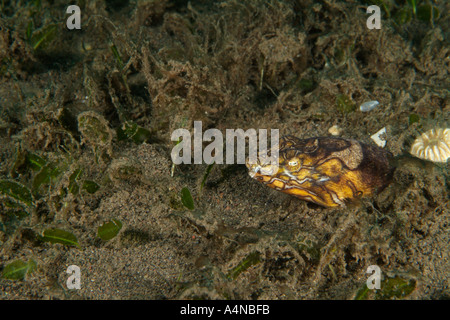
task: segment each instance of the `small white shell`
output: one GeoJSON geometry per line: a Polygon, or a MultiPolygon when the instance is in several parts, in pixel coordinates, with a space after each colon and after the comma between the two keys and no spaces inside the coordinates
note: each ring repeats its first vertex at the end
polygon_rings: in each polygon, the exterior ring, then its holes
{"type": "Polygon", "coordinates": [[[328,131],[331,135],[335,136],[339,136],[340,135],[342,130],[341,129],[338,125],[334,125],[328,129],[328,131]]]}
{"type": "Polygon", "coordinates": [[[368,112],[376,108],[379,104],[379,102],[377,101],[370,101],[363,103],[360,107],[360,111],[364,112],[368,112]]]}
{"type": "Polygon", "coordinates": [[[386,137],[387,139],[386,133],[386,129],[384,126],[383,128],[378,131],[378,132],[371,136],[371,139],[380,147],[384,147],[386,144],[386,137]]]}

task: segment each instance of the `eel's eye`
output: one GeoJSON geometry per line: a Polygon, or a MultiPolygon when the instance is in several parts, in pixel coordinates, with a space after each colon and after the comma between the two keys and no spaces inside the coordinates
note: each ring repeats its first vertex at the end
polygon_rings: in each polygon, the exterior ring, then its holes
{"type": "Polygon", "coordinates": [[[293,158],[288,161],[287,166],[290,171],[297,171],[300,167],[300,160],[297,158],[293,158]]]}

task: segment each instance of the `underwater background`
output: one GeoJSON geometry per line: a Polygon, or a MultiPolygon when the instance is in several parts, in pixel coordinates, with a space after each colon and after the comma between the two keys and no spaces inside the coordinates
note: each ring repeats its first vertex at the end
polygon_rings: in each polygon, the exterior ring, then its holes
{"type": "Polygon", "coordinates": [[[77,1],[81,14],[81,29],[67,29],[67,1],[1,1],[0,33],[0,299],[448,299],[450,275],[450,179],[448,162],[428,162],[409,153],[416,137],[433,128],[449,128],[450,5],[448,1],[409,0],[313,1],[238,0],[216,1],[153,0],[149,1],[77,1]],[[385,150],[393,155],[396,167],[390,184],[379,193],[343,207],[326,208],[271,189],[250,178],[245,164],[172,164],[171,151],[178,142],[170,140],[173,131],[182,127],[192,132],[194,121],[202,121],[203,129],[279,129],[280,134],[301,138],[337,136],[376,146],[372,136],[384,128],[385,150]],[[366,286],[368,266],[377,265],[382,272],[381,289],[373,290],[366,286]],[[368,5],[377,5],[381,11],[381,29],[369,29],[366,23],[371,14],[366,12],[368,5]],[[81,289],[67,288],[68,266],[77,265],[81,273],[81,289]],[[372,100],[380,103],[365,113],[359,106],[372,100]]]}

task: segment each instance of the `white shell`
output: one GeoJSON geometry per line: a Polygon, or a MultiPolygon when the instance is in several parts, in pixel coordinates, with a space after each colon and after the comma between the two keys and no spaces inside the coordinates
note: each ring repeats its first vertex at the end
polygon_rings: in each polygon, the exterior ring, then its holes
{"type": "Polygon", "coordinates": [[[341,129],[338,125],[334,125],[328,129],[328,131],[331,135],[335,136],[339,136],[340,135],[342,130],[341,129]]]}
{"type": "Polygon", "coordinates": [[[371,139],[380,147],[384,147],[386,144],[386,128],[384,127],[381,129],[376,133],[371,136],[371,139]]]}
{"type": "Polygon", "coordinates": [[[450,157],[450,128],[434,128],[424,133],[416,139],[411,147],[410,153],[414,156],[428,161],[446,163],[450,157]]]}
{"type": "Polygon", "coordinates": [[[379,102],[377,101],[370,101],[363,103],[360,107],[360,111],[364,112],[368,112],[376,108],[379,104],[379,102]]]}

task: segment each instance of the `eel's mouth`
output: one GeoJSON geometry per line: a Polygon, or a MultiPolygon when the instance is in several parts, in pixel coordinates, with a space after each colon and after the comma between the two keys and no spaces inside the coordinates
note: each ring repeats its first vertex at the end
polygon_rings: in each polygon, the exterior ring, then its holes
{"type": "Polygon", "coordinates": [[[246,165],[249,171],[249,174],[251,178],[256,179],[259,177],[264,176],[269,177],[273,176],[278,173],[279,167],[277,164],[269,163],[261,163],[261,159],[258,159],[256,163],[251,163],[247,157],[246,161],[246,165]]]}

